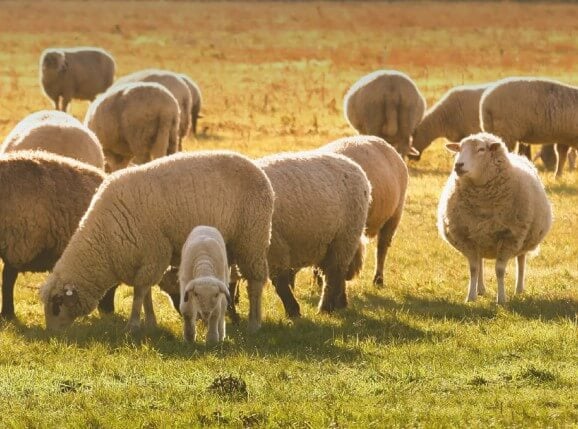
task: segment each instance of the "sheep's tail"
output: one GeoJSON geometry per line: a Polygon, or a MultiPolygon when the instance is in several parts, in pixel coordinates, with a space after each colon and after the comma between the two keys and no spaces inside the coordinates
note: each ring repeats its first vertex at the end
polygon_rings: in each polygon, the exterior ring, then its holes
{"type": "Polygon", "coordinates": [[[352,260],[349,265],[346,275],[346,280],[351,280],[359,275],[363,267],[364,258],[365,254],[365,247],[366,241],[365,236],[362,236],[359,241],[359,244],[352,260]]]}

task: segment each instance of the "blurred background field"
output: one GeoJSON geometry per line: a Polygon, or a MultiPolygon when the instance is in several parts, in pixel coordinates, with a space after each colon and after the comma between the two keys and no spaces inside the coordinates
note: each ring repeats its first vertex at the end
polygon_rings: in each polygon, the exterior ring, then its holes
{"type": "MultiPolygon", "coordinates": [[[[371,285],[374,245],[369,246],[363,275],[349,285],[350,309],[330,317],[315,314],[319,294],[307,269],[298,277],[297,292],[304,314],[303,320],[288,322],[271,286],[266,287],[264,303],[265,325],[256,336],[248,336],[245,323],[228,327],[230,338],[219,348],[183,344],[180,338],[181,321],[159,292],[154,296],[161,329],[134,340],[123,333],[133,291],[125,287],[117,297],[118,316],[101,318],[97,313],[82,320],[66,335],[51,338],[43,332],[43,312],[36,289],[46,275],[23,275],[16,285],[16,311],[20,321],[0,326],[0,426],[29,427],[180,427],[229,425],[238,427],[533,426],[569,427],[578,425],[578,234],[578,179],[574,171],[555,181],[552,173],[540,172],[554,207],[555,223],[538,256],[529,262],[526,295],[499,309],[495,304],[494,264],[486,263],[488,295],[473,304],[464,305],[468,272],[465,259],[439,238],[435,226],[437,200],[453,161],[439,140],[425,152],[420,163],[410,163],[410,187],[403,219],[386,262],[386,286],[378,290],[371,285]],[[215,378],[229,373],[246,381],[246,394],[207,390],[215,378]]],[[[111,51],[117,62],[117,77],[142,68],[159,67],[187,73],[200,84],[204,100],[198,138],[188,137],[184,149],[232,149],[254,157],[281,151],[311,149],[352,132],[343,118],[342,100],[347,88],[361,76],[381,67],[401,70],[413,78],[431,106],[448,88],[465,83],[482,83],[509,76],[545,76],[578,86],[578,4],[417,2],[381,3],[338,3],[40,2],[0,2],[0,140],[25,114],[52,106],[38,85],[38,58],[43,49],[54,46],[95,45],[111,51]]],[[[71,113],[82,120],[88,103],[73,100],[71,113]]],[[[513,264],[509,266],[507,293],[512,298],[514,289],[513,264]]],[[[242,293],[241,314],[246,314],[246,293],[242,293]]]]}

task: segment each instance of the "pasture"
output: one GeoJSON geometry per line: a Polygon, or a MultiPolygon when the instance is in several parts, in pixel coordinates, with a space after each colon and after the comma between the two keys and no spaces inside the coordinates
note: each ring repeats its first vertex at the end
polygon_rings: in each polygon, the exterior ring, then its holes
{"type": "MultiPolygon", "coordinates": [[[[437,201],[453,162],[439,140],[425,152],[420,162],[410,162],[410,183],[405,212],[386,263],[386,285],[378,290],[372,284],[374,243],[369,244],[362,276],[349,284],[350,307],[331,316],[315,314],[319,293],[308,269],[298,275],[296,292],[304,317],[289,321],[270,283],[264,292],[262,329],[254,336],[246,333],[247,295],[243,285],[240,304],[241,324],[227,326],[228,339],[217,347],[183,344],[181,319],[156,287],[153,294],[160,328],[134,338],[124,332],[133,290],[124,286],[117,295],[117,315],[101,317],[97,312],[78,321],[68,332],[51,337],[44,330],[44,314],[37,291],[46,274],[22,275],[17,282],[15,303],[18,322],[0,322],[0,427],[185,427],[210,426],[299,428],[316,427],[578,427],[578,172],[568,172],[557,181],[549,171],[540,172],[553,206],[555,220],[538,256],[529,261],[526,295],[514,298],[514,263],[508,265],[507,294],[510,301],[504,308],[495,304],[496,287],[493,262],[486,261],[488,295],[465,305],[468,270],[465,258],[439,238],[435,224],[437,201]]],[[[0,16],[0,139],[29,112],[52,107],[38,85],[38,58],[43,49],[53,46],[95,45],[109,50],[117,60],[117,77],[148,66],[185,72],[198,82],[205,98],[197,137],[185,140],[185,150],[232,149],[255,158],[276,152],[314,148],[352,132],[342,115],[342,99],[349,86],[363,75],[379,68],[399,69],[413,78],[431,106],[448,89],[458,84],[487,82],[514,75],[545,76],[578,86],[578,5],[498,3],[328,3],[44,2],[1,2],[0,16]]],[[[71,113],[82,120],[89,103],[73,100],[71,113]]]]}

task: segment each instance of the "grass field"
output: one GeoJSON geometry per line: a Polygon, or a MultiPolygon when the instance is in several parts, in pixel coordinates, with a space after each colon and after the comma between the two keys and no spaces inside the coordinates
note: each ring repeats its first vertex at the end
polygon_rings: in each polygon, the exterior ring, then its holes
{"type": "MultiPolygon", "coordinates": [[[[578,181],[575,171],[556,181],[551,173],[541,173],[554,209],[555,223],[538,256],[529,262],[526,296],[513,298],[513,264],[509,266],[506,289],[511,300],[504,308],[496,306],[494,266],[486,263],[488,295],[471,304],[464,304],[468,274],[466,260],[438,237],[435,225],[436,203],[453,161],[438,142],[410,167],[411,180],[405,213],[386,264],[386,287],[378,290],[371,285],[373,243],[362,276],[349,285],[350,309],[330,316],[315,314],[318,292],[307,269],[300,274],[296,290],[305,317],[289,322],[271,286],[264,293],[264,327],[255,335],[247,335],[245,318],[239,326],[228,325],[229,338],[217,348],[184,344],[180,337],[181,321],[157,289],[154,297],[161,328],[135,339],[123,333],[133,293],[126,287],[117,295],[118,316],[102,318],[96,313],[77,322],[67,334],[47,336],[37,290],[45,274],[20,276],[16,289],[17,322],[0,324],[0,427],[174,427],[209,426],[306,428],[311,427],[578,427],[578,181]]],[[[578,85],[578,4],[457,3],[269,3],[19,2],[0,2],[0,139],[27,113],[52,106],[39,90],[37,61],[41,51],[48,46],[97,45],[110,50],[116,57],[119,75],[145,67],[160,67],[186,72],[200,84],[205,99],[199,139],[188,138],[185,149],[228,148],[256,157],[280,151],[312,148],[352,132],[342,117],[342,98],[349,85],[364,74],[379,68],[399,69],[411,75],[431,105],[447,88],[464,83],[480,83],[512,75],[541,75],[578,85]]],[[[82,119],[88,104],[75,101],[71,113],[82,119]]],[[[246,293],[242,293],[241,314],[247,314],[246,293]]]]}

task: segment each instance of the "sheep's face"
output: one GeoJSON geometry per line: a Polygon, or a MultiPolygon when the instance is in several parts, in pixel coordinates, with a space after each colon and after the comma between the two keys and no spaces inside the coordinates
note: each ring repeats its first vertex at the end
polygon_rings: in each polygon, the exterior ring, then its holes
{"type": "Polygon", "coordinates": [[[164,274],[160,282],[159,283],[159,287],[165,292],[171,294],[179,294],[180,292],[179,288],[178,273],[178,268],[171,266],[164,274]]]}
{"type": "Polygon", "coordinates": [[[398,152],[401,156],[402,158],[419,159],[420,153],[420,152],[413,147],[410,140],[409,139],[406,141],[402,141],[398,143],[395,147],[398,152]]]}
{"type": "Polygon", "coordinates": [[[468,178],[475,182],[479,182],[487,174],[487,170],[491,160],[498,152],[505,153],[505,145],[498,137],[485,133],[480,133],[465,138],[459,143],[449,143],[445,145],[447,149],[457,154],[454,164],[454,171],[459,178],[468,178]]]}
{"type": "Polygon", "coordinates": [[[198,313],[203,320],[207,321],[211,315],[217,308],[221,301],[223,294],[229,300],[229,296],[228,285],[212,277],[202,277],[191,281],[186,285],[185,290],[181,298],[181,313],[184,315],[191,315],[192,307],[196,307],[198,313]]]}
{"type": "Polygon", "coordinates": [[[42,299],[44,303],[44,307],[46,324],[46,329],[56,331],[64,329],[71,325],[78,315],[78,310],[80,306],[77,289],[72,285],[67,285],[59,286],[57,280],[51,279],[42,287],[41,291],[42,299]]]}
{"type": "Polygon", "coordinates": [[[65,56],[63,52],[54,51],[48,52],[43,56],[42,63],[42,69],[44,73],[58,73],[66,68],[65,56]]]}

